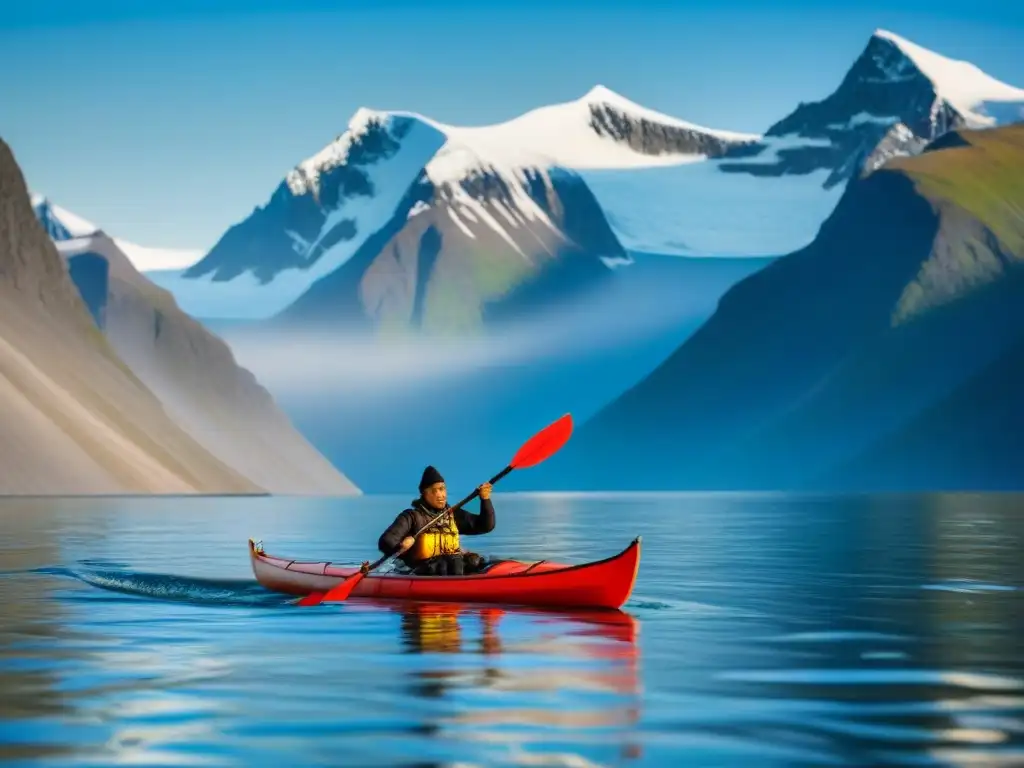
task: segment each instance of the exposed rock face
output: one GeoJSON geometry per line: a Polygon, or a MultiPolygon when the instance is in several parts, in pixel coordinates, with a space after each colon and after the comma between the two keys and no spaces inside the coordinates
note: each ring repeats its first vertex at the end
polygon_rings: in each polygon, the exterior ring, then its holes
{"type": "Polygon", "coordinates": [[[425,179],[415,186],[400,207],[402,214],[335,273],[321,280],[280,316],[280,322],[290,324],[331,324],[350,330],[404,332],[412,330],[446,334],[480,330],[485,326],[514,321],[539,303],[569,300],[611,276],[610,263],[629,261],[585,184],[571,172],[522,169],[516,176],[487,167],[457,182],[434,184],[425,179]]]}
{"type": "MultiPolygon", "coordinates": [[[[265,205],[227,232],[203,260],[179,276],[153,277],[178,296],[181,306],[195,316],[263,318],[281,314],[288,320],[310,316],[310,304],[325,300],[324,283],[353,292],[353,262],[361,274],[392,240],[405,255],[423,232],[421,220],[414,223],[409,214],[427,204],[440,214],[433,226],[444,253],[460,250],[463,264],[474,274],[460,276],[444,290],[454,292],[455,285],[483,280],[496,287],[470,296],[468,314],[495,319],[497,310],[482,312],[481,303],[504,302],[517,272],[531,284],[552,282],[546,263],[558,273],[562,292],[530,288],[530,295],[561,299],[568,295],[570,276],[599,271],[593,265],[607,258],[619,264],[628,260],[602,209],[579,172],[580,168],[616,171],[724,155],[726,148],[748,145],[757,137],[703,128],[651,111],[599,86],[580,99],[533,110],[504,123],[481,127],[448,126],[421,115],[358,110],[344,133],[318,153],[296,165],[265,205]],[[480,229],[462,212],[477,205],[495,208],[493,221],[485,209],[480,229]],[[590,264],[579,271],[580,257],[563,266],[562,255],[588,253],[590,264]],[[480,265],[471,266],[470,251],[497,273],[483,278],[480,265]],[[502,264],[506,253],[518,254],[528,265],[502,264]]],[[[390,285],[386,305],[403,290],[390,285]]],[[[338,314],[352,319],[351,306],[341,306],[338,314]]],[[[439,285],[440,275],[455,275],[445,267],[431,283],[439,285]]],[[[370,307],[368,320],[377,317],[377,309],[370,307]]],[[[438,265],[450,261],[441,253],[438,265]]]]}
{"type": "Polygon", "coordinates": [[[262,488],[219,460],[175,424],[155,397],[114,352],[94,322],[68,274],[65,264],[32,209],[24,178],[9,147],[0,140],[0,431],[0,489],[9,494],[143,493],[262,493],[262,488]]]}
{"type": "Polygon", "coordinates": [[[320,153],[292,170],[272,195],[267,205],[256,208],[251,216],[227,230],[208,254],[183,274],[188,279],[208,275],[216,282],[230,281],[249,270],[260,283],[267,283],[283,270],[311,268],[333,247],[350,243],[352,251],[388,221],[397,202],[433,154],[444,144],[445,138],[441,132],[413,118],[370,113],[366,111],[354,117],[349,129],[320,153]]]}
{"type": "Polygon", "coordinates": [[[590,103],[590,125],[599,136],[605,136],[628,145],[631,149],[646,155],[678,154],[682,155],[693,154],[715,157],[723,156],[731,149],[744,147],[753,142],[729,139],[717,134],[640,117],[606,103],[590,103]]]}
{"type": "Polygon", "coordinates": [[[223,461],[271,493],[345,495],[358,492],[354,485],[322,456],[297,431],[250,372],[239,366],[225,343],[178,308],[172,296],[139,273],[113,241],[102,232],[94,236],[57,243],[70,264],[82,259],[100,260],[108,266],[110,278],[105,295],[105,333],[119,356],[159,399],[177,424],[223,461]]]}
{"type": "MultiPolygon", "coordinates": [[[[800,104],[795,111],[769,128],[764,146],[767,150],[775,149],[775,157],[759,161],[722,164],[724,172],[743,172],[764,176],[810,173],[821,168],[830,171],[824,187],[839,185],[860,174],[876,169],[889,157],[917,154],[928,143],[948,132],[963,127],[974,127],[978,116],[948,99],[934,74],[923,70],[918,47],[888,33],[876,32],[834,93],[822,101],[800,104]]],[[[982,73],[972,74],[986,80],[978,87],[981,101],[992,80],[982,73]]],[[[751,155],[747,146],[726,153],[729,158],[742,158],[751,155]]],[[[928,60],[950,61],[925,51],[928,60]]],[[[955,61],[957,67],[969,66],[955,61]]]]}

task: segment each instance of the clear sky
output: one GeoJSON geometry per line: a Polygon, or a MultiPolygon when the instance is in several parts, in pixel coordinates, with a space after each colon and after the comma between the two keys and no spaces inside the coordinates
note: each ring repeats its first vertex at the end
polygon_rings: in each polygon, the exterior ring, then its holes
{"type": "Polygon", "coordinates": [[[538,105],[575,99],[599,82],[646,106],[711,127],[760,132],[802,102],[830,94],[876,27],[886,28],[945,55],[969,60],[999,79],[1024,87],[1024,2],[981,0],[877,2],[707,1],[491,0],[479,3],[396,0],[313,2],[306,0],[72,0],[7,4],[0,25],[0,135],[11,145],[32,189],[125,239],[156,247],[208,248],[230,226],[264,203],[289,168],[340,134],[358,106],[419,111],[446,122],[480,124],[507,119],[538,105]]]}

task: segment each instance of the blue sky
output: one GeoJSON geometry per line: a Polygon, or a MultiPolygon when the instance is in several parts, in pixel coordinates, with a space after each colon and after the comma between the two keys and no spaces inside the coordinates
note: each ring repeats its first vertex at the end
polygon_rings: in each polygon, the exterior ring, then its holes
{"type": "Polygon", "coordinates": [[[79,1],[28,3],[6,9],[0,28],[0,135],[11,145],[31,187],[117,235],[147,245],[204,249],[268,198],[287,170],[343,131],[349,116],[361,105],[419,111],[446,122],[480,124],[507,119],[538,105],[577,98],[599,82],[642,104],[707,126],[759,132],[803,101],[820,99],[833,90],[876,26],[889,29],[950,57],[968,59],[999,79],[1024,87],[1024,3],[985,0],[884,3],[776,2],[581,2],[577,0],[473,3],[394,0],[327,2],[265,0],[79,1]]]}

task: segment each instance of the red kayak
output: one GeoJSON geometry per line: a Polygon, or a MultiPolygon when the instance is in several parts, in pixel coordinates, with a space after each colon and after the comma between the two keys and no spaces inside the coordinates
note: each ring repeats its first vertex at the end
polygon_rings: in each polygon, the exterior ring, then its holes
{"type": "MultiPolygon", "coordinates": [[[[503,604],[557,608],[620,608],[628,599],[634,587],[640,560],[641,538],[637,537],[625,550],[609,558],[582,564],[565,564],[543,560],[532,562],[499,560],[482,573],[462,576],[421,576],[369,573],[353,589],[351,597],[402,600],[503,604]]],[[[269,590],[302,596],[318,591],[325,592],[357,571],[359,567],[337,565],[327,562],[300,561],[266,554],[261,545],[249,539],[250,563],[257,581],[269,590]]]]}

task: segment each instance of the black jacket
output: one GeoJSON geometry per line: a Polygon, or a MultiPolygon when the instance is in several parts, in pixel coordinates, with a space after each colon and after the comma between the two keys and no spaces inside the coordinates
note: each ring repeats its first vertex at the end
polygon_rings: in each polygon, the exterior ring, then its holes
{"type": "MultiPolygon", "coordinates": [[[[401,512],[379,538],[378,548],[385,555],[391,555],[397,550],[405,537],[412,536],[439,514],[440,510],[432,510],[420,499],[413,501],[411,507],[401,512]]],[[[495,511],[491,500],[480,499],[480,514],[472,514],[461,508],[455,511],[454,518],[460,536],[485,534],[493,530],[495,523],[495,511]]]]}

